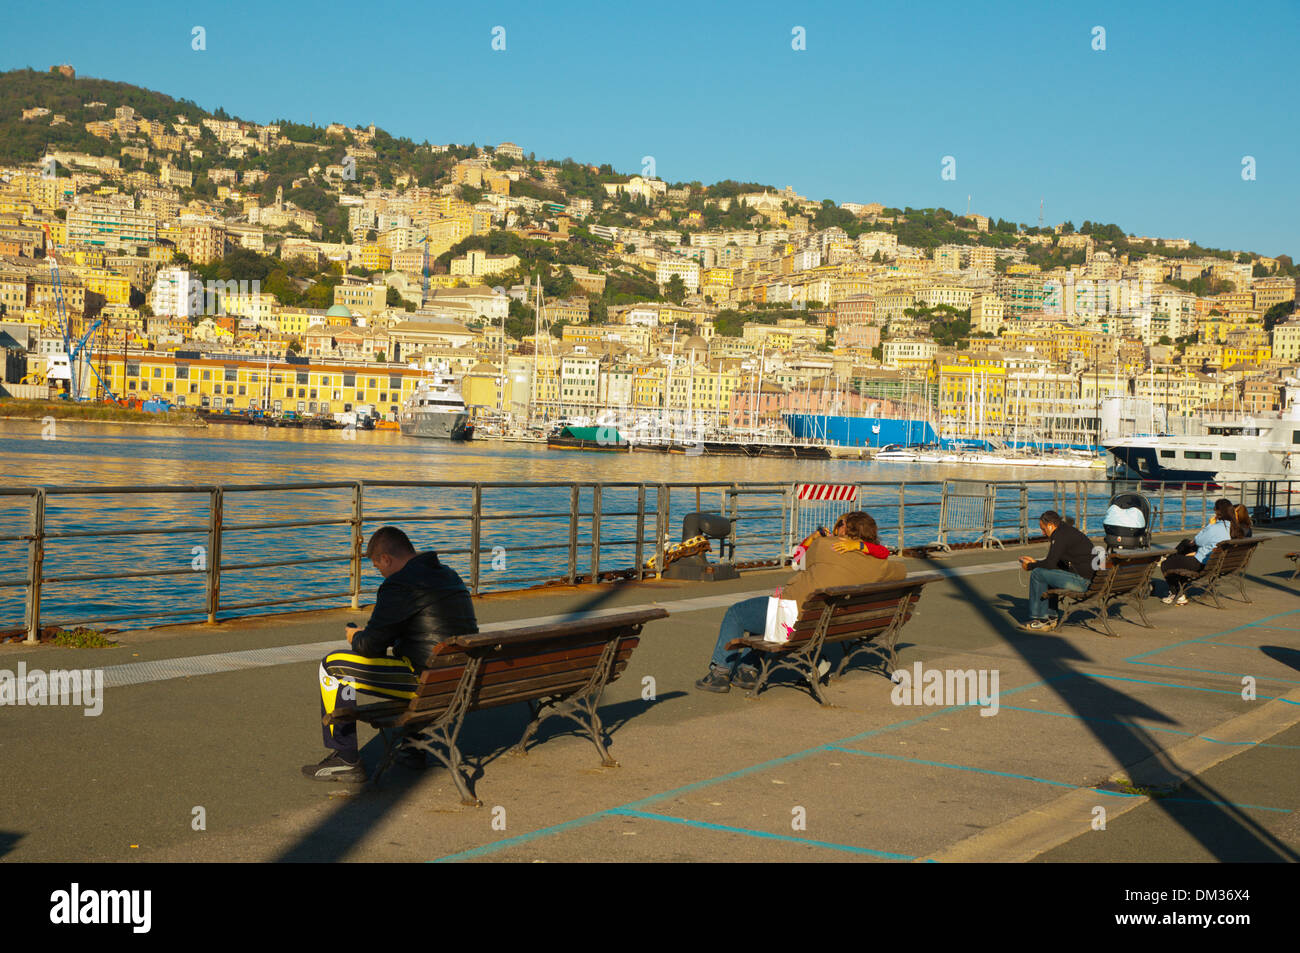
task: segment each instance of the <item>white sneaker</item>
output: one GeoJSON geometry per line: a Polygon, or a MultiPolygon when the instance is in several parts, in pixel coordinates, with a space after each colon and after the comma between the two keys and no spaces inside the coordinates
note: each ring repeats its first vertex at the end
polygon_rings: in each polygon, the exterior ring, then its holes
{"type": "Polygon", "coordinates": [[[1179,606],[1187,605],[1189,602],[1188,598],[1184,594],[1180,594],[1176,599],[1175,604],[1179,606]]]}
{"type": "Polygon", "coordinates": [[[1174,604],[1176,598],[1174,594],[1170,593],[1161,599],[1161,602],[1166,605],[1170,605],[1174,604]]]}
{"type": "Polygon", "coordinates": [[[824,678],[830,670],[833,664],[829,660],[823,659],[819,661],[818,666],[819,677],[824,678]]]}

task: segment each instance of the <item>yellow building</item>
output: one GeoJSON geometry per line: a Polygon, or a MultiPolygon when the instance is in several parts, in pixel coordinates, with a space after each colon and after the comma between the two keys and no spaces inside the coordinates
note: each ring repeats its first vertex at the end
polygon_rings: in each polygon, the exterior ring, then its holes
{"type": "Polygon", "coordinates": [[[930,379],[937,395],[943,433],[960,438],[975,439],[1004,436],[1006,392],[1006,369],[985,355],[967,364],[958,357],[946,355],[935,359],[930,372],[930,379]]]}
{"type": "Polygon", "coordinates": [[[388,249],[378,244],[368,244],[362,247],[360,265],[370,271],[389,271],[392,267],[392,255],[388,249]]]}
{"type": "Polygon", "coordinates": [[[423,377],[423,371],[404,368],[377,368],[373,365],[324,364],[296,365],[272,362],[268,368],[264,361],[228,361],[205,359],[178,359],[173,355],[151,353],[122,355],[105,352],[110,387],[118,396],[161,397],[185,406],[240,410],[268,408],[275,412],[291,411],[308,414],[331,414],[349,411],[359,404],[373,404],[382,414],[395,415],[423,377]]]}
{"type": "Polygon", "coordinates": [[[130,305],[131,286],[129,278],[101,269],[89,269],[81,274],[86,291],[102,295],[108,304],[121,305],[130,305]]]}

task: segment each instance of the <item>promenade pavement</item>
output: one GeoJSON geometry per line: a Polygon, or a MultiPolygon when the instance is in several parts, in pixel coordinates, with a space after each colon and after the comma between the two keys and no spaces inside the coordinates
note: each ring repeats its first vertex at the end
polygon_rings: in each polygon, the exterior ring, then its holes
{"type": "MultiPolygon", "coordinates": [[[[696,692],[725,608],[742,595],[766,593],[790,572],[752,572],[726,583],[649,582],[492,595],[476,601],[481,627],[568,613],[662,604],[672,615],[648,626],[624,676],[606,690],[601,710],[620,768],[602,768],[591,743],[552,719],[527,757],[508,754],[527,718],[520,705],[470,715],[461,747],[483,770],[474,785],[484,807],[462,807],[444,768],[393,769],[375,791],[305,780],[298,766],[321,758],[316,676],[319,657],[343,644],[343,623],[364,620],[368,611],[328,610],[127,632],[108,650],[0,645],[0,670],[104,667],[107,688],[100,717],[72,707],[0,707],[0,858],[9,861],[436,861],[733,861],[1097,861],[1296,860],[1300,855],[1300,587],[1283,555],[1300,544],[1295,524],[1272,527],[1248,574],[1250,604],[1147,606],[1154,629],[1116,621],[1117,639],[1077,624],[1046,634],[1019,631],[1028,593],[1014,557],[1044,552],[1045,544],[908,561],[909,572],[941,571],[900,638],[900,666],[997,671],[1000,691],[997,715],[984,716],[978,706],[894,705],[889,680],[862,664],[826,689],[833,707],[818,707],[804,688],[777,684],[757,698],[696,692]]],[[[363,727],[364,758],[373,767],[381,747],[363,727]]]]}

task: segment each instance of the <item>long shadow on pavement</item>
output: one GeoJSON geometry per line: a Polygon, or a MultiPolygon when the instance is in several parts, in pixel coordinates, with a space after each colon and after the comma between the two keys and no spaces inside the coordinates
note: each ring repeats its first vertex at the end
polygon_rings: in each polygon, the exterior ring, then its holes
{"type": "MultiPolygon", "coordinates": [[[[1079,717],[1081,723],[1120,765],[1130,766],[1153,757],[1162,774],[1175,777],[1181,769],[1147,731],[1127,719],[1140,718],[1176,724],[1176,720],[1080,671],[1073,663],[1091,660],[1062,640],[1045,646],[1040,636],[1034,639],[1007,639],[1007,643],[1042,681],[1049,682],[1063,702],[1079,717]],[[1030,645],[1047,651],[1027,650],[1030,645]]],[[[1191,777],[1179,788],[1205,803],[1202,810],[1190,813],[1154,797],[1153,802],[1217,859],[1240,861],[1245,853],[1251,860],[1298,861],[1300,857],[1199,777],[1191,777]]],[[[1009,634],[1008,621],[965,577],[955,575],[947,566],[933,565],[956,589],[961,599],[980,614],[995,633],[1009,634]]]]}
{"type": "MultiPolygon", "coordinates": [[[[385,776],[384,784],[373,790],[368,786],[346,799],[344,803],[282,852],[276,859],[282,862],[318,862],[343,860],[387,814],[401,805],[417,785],[411,772],[403,772],[405,780],[385,776]]],[[[499,739],[504,735],[512,739],[501,751],[518,741],[525,720],[518,717],[522,704],[501,707],[474,713],[474,718],[465,720],[467,725],[473,724],[473,734],[465,733],[470,740],[493,738],[492,744],[501,745],[499,739]]],[[[632,583],[619,581],[600,588],[585,602],[563,615],[578,617],[597,609],[632,583]]],[[[377,735],[362,750],[363,762],[373,763],[378,760],[381,741],[377,735]]],[[[478,763],[471,782],[471,789],[487,761],[462,747],[467,766],[478,763]]],[[[605,725],[607,735],[632,717],[632,713],[624,710],[622,719],[605,725]]],[[[686,693],[673,693],[659,698],[680,696],[686,693]]],[[[487,760],[493,760],[501,754],[498,750],[487,760]]],[[[440,765],[427,770],[446,771],[440,765]]],[[[637,714],[653,702],[637,708],[637,714]]],[[[613,707],[616,711],[633,703],[613,707]]]]}

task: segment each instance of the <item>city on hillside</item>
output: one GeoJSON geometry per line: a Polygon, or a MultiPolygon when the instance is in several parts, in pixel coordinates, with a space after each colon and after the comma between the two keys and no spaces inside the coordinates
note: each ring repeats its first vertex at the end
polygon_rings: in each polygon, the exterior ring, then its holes
{"type": "Polygon", "coordinates": [[[869,197],[839,204],[756,182],[668,182],[574,159],[540,159],[524,145],[415,144],[375,128],[251,123],[125,84],[78,78],[70,65],[0,74],[0,341],[7,350],[0,396],[123,402],[221,413],[333,418],[361,414],[392,423],[430,372],[449,374],[485,435],[552,421],[678,419],[714,431],[778,431],[819,416],[928,421],[944,437],[1097,446],[1104,402],[1158,432],[1179,418],[1219,413],[1277,415],[1294,398],[1300,357],[1296,264],[1287,255],[1200,247],[1191,237],[1131,235],[1115,224],[1004,220],[990,210],[887,207],[869,197]]]}

